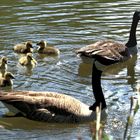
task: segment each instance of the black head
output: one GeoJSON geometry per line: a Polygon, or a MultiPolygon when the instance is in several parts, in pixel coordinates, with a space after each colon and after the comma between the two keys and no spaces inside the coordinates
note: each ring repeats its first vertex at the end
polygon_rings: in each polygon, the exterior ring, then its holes
{"type": "Polygon", "coordinates": [[[140,20],[140,11],[135,11],[134,16],[133,14],[133,19],[140,20]]]}

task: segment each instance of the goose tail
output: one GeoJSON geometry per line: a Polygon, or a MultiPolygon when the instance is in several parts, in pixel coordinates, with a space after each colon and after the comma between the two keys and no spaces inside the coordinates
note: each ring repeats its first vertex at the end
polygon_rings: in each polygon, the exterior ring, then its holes
{"type": "Polygon", "coordinates": [[[15,95],[12,93],[7,93],[9,92],[3,93],[5,92],[0,91],[0,100],[4,105],[5,106],[9,109],[8,110],[16,115],[16,114],[20,113],[24,116],[26,116],[31,113],[31,112],[35,110],[36,107],[37,109],[37,106],[33,106],[35,105],[31,103],[29,104],[28,102],[24,101],[24,97],[15,95]]]}

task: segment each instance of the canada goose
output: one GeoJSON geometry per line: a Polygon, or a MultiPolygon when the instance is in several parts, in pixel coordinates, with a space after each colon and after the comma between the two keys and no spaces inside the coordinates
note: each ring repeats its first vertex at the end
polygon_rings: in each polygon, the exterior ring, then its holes
{"type": "Polygon", "coordinates": [[[38,53],[42,54],[53,55],[59,55],[60,53],[59,49],[52,46],[47,46],[47,42],[43,40],[42,40],[36,44],[39,45],[38,50],[37,48],[38,53]]]}
{"type": "Polygon", "coordinates": [[[29,66],[34,67],[37,63],[37,61],[33,58],[32,53],[27,53],[27,55],[22,57],[19,59],[19,63],[23,66],[29,66]]]}
{"type": "Polygon", "coordinates": [[[14,79],[14,75],[10,72],[6,72],[4,75],[4,77],[1,77],[0,80],[0,87],[12,86],[13,84],[12,78],[13,79],[14,79]]]}
{"type": "Polygon", "coordinates": [[[93,58],[97,57],[99,58],[101,63],[106,66],[107,65],[113,64],[118,62],[125,61],[130,58],[135,54],[137,53],[137,49],[136,44],[137,46],[136,31],[137,25],[140,19],[140,11],[135,11],[132,22],[130,33],[128,42],[125,45],[119,42],[118,42],[111,40],[107,40],[99,41],[93,44],[83,47],[76,51],[77,55],[81,57],[85,62],[91,60],[95,60],[90,58],[93,58]]]}
{"type": "Polygon", "coordinates": [[[104,117],[105,113],[106,104],[103,93],[102,94],[101,83],[100,83],[102,71],[98,70],[94,63],[93,68],[94,72],[93,75],[93,90],[96,102],[90,107],[73,97],[63,94],[51,92],[44,92],[28,91],[24,91],[0,92],[0,101],[2,101],[9,110],[11,112],[15,114],[21,114],[25,117],[30,119],[39,121],[56,122],[78,122],[91,121],[95,119],[96,113],[95,115],[96,106],[102,105],[102,117],[104,117]]]}
{"type": "Polygon", "coordinates": [[[14,51],[17,53],[26,53],[34,51],[33,50],[32,42],[30,41],[26,41],[28,42],[25,42],[18,44],[14,46],[14,51]]]}
{"type": "MultiPolygon", "coordinates": [[[[32,120],[42,121],[51,122],[78,122],[91,121],[95,119],[96,119],[96,113],[91,110],[89,110],[89,106],[70,96],[58,93],[48,92],[44,92],[24,91],[19,91],[17,92],[10,92],[12,93],[5,92],[0,94],[0,99],[9,110],[11,112],[15,114],[22,114],[23,116],[32,120]]],[[[102,118],[104,114],[105,116],[105,110],[103,110],[102,113],[102,118]]]]}

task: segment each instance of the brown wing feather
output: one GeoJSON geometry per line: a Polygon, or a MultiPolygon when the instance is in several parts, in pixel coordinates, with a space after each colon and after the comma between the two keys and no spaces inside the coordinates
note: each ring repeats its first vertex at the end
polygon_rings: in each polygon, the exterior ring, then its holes
{"type": "Polygon", "coordinates": [[[110,40],[106,40],[102,41],[99,41],[95,43],[82,48],[76,51],[77,54],[93,58],[104,58],[108,60],[117,61],[121,61],[122,59],[122,61],[127,57],[129,57],[129,54],[126,46],[118,42],[117,42],[110,40]]]}
{"type": "Polygon", "coordinates": [[[38,96],[36,97],[41,96],[45,97],[45,96],[49,97],[62,98],[66,98],[71,97],[65,94],[61,94],[56,92],[39,92],[35,91],[37,92],[33,91],[14,91],[9,93],[7,92],[3,92],[3,94],[10,95],[17,95],[18,96],[19,95],[28,96],[32,97],[30,96],[38,96]]]}
{"type": "Polygon", "coordinates": [[[81,102],[74,98],[70,96],[56,93],[50,92],[43,92],[45,93],[40,92],[36,93],[37,92],[12,92],[14,93],[9,93],[1,94],[0,96],[0,100],[4,102],[12,105],[18,109],[19,110],[20,110],[27,115],[38,110],[39,109],[45,109],[49,111],[50,111],[51,114],[59,115],[66,114],[64,115],[69,115],[74,113],[76,115],[80,113],[80,106],[81,102]]]}

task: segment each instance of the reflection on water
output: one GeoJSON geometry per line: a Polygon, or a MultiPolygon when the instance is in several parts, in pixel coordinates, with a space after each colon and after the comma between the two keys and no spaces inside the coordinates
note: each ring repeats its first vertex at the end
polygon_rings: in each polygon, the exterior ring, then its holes
{"type": "MultiPolygon", "coordinates": [[[[106,68],[103,74],[104,75],[106,76],[115,75],[117,76],[119,73],[120,72],[125,69],[126,69],[127,73],[126,72],[126,77],[124,78],[128,79],[128,84],[133,85],[135,83],[137,79],[135,77],[135,68],[137,60],[137,55],[134,55],[132,58],[127,61],[120,63],[109,66],[106,68]]],[[[88,76],[92,74],[92,63],[84,63],[82,62],[79,64],[78,73],[80,76],[88,76]]],[[[120,74],[118,77],[119,79],[120,74]]]]}
{"type": "MultiPolygon", "coordinates": [[[[76,1],[72,0],[68,1],[64,0],[59,1],[53,0],[43,1],[27,0],[19,1],[1,0],[0,11],[0,31],[1,35],[0,42],[0,56],[4,55],[8,57],[8,71],[12,72],[15,76],[13,90],[55,91],[73,96],[90,105],[93,101],[93,95],[91,85],[91,75],[92,65],[82,63],[80,59],[75,56],[75,50],[86,45],[90,44],[102,39],[113,39],[126,43],[128,39],[129,31],[132,19],[132,15],[134,11],[139,9],[140,6],[139,1],[126,0],[128,1],[110,0],[94,0],[96,1],[89,0],[85,1],[81,0],[76,1]],[[26,40],[32,40],[35,51],[34,56],[38,63],[36,67],[32,69],[27,69],[18,65],[19,56],[13,52],[13,46],[18,43],[28,41],[26,40]],[[50,45],[53,45],[60,49],[61,53],[59,57],[51,57],[41,56],[36,53],[37,46],[35,45],[38,40],[44,40],[48,41],[50,45]]],[[[102,77],[102,82],[103,90],[107,101],[109,113],[105,124],[104,133],[116,139],[121,139],[122,137],[129,108],[130,103],[129,99],[131,95],[135,95],[135,87],[138,82],[139,76],[139,57],[135,56],[133,58],[126,62],[109,67],[104,73],[102,77]]],[[[21,118],[9,119],[1,117],[0,124],[5,128],[1,128],[1,138],[6,139],[10,138],[13,139],[18,139],[25,136],[29,139],[41,138],[54,139],[62,139],[66,137],[70,139],[76,139],[79,135],[84,139],[91,139],[89,123],[76,125],[67,127],[67,125],[50,124],[34,122],[21,118]],[[37,130],[31,130],[37,126],[38,126],[37,130]],[[21,126],[20,127],[21,122],[26,122],[21,126]],[[64,128],[64,130],[58,128],[64,128]]],[[[138,137],[140,126],[139,118],[136,115],[136,124],[134,124],[132,136],[134,138],[138,137]]],[[[0,103],[0,116],[8,110],[0,103]]],[[[138,50],[139,46],[140,26],[138,25],[137,37],[138,39],[138,50]]]]}

